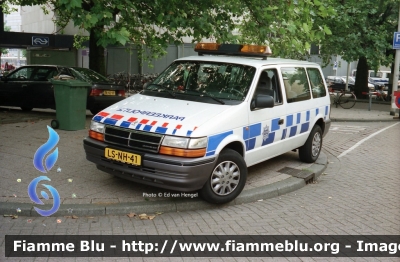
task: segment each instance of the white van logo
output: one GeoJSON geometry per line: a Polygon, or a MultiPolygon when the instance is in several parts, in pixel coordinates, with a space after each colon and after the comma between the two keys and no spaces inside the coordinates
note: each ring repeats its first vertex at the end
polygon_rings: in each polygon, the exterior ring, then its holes
{"type": "Polygon", "coordinates": [[[263,141],[265,141],[268,137],[270,132],[269,127],[267,124],[264,128],[263,133],[263,141]]]}

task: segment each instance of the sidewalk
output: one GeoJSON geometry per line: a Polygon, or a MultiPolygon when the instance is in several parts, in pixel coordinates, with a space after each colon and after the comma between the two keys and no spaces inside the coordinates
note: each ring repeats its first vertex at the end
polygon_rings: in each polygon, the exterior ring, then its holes
{"type": "Polygon", "coordinates": [[[353,108],[349,109],[344,109],[339,106],[336,108],[333,104],[331,107],[331,116],[332,121],[344,122],[378,122],[395,121],[399,121],[398,115],[399,117],[398,110],[395,116],[390,115],[391,107],[389,102],[378,102],[373,99],[370,112],[369,109],[369,100],[359,100],[353,108]]]}
{"type": "MultiPolygon", "coordinates": [[[[88,128],[92,116],[88,111],[86,129],[75,131],[56,130],[61,139],[58,144],[59,156],[54,168],[45,175],[35,169],[32,163],[33,156],[38,148],[47,141],[48,135],[46,127],[55,116],[55,110],[39,110],[26,113],[16,109],[9,110],[4,108],[0,108],[0,129],[1,133],[0,148],[0,178],[2,182],[0,186],[0,214],[30,216],[39,216],[34,207],[49,211],[53,202],[40,199],[47,205],[43,206],[33,204],[28,195],[27,188],[33,178],[44,175],[52,180],[45,183],[51,185],[58,191],[61,201],[61,206],[54,216],[71,216],[122,215],[130,213],[150,213],[192,210],[207,208],[219,208],[221,205],[212,205],[200,199],[196,193],[186,195],[154,187],[137,184],[133,182],[117,178],[97,170],[94,164],[86,160],[82,142],[83,138],[87,136],[88,128]],[[168,193],[175,194],[176,197],[167,197],[168,193]]],[[[325,169],[327,165],[327,156],[322,152],[316,163],[312,164],[305,164],[301,162],[295,152],[289,152],[283,155],[269,160],[249,168],[248,180],[241,195],[226,206],[257,201],[274,197],[296,190],[306,185],[306,180],[300,177],[314,176],[316,179],[325,169]]],[[[372,104],[372,110],[368,111],[368,103],[357,103],[353,109],[331,108],[331,117],[333,121],[397,121],[389,114],[390,110],[389,104],[372,104]]],[[[45,188],[39,184],[37,189],[37,193],[45,188]]]]}

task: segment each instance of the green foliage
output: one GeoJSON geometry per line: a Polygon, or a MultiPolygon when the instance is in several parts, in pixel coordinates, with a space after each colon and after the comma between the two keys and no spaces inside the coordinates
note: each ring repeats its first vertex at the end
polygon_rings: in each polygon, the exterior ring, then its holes
{"type": "Polygon", "coordinates": [[[262,0],[244,0],[244,3],[248,8],[244,15],[240,30],[242,34],[240,38],[241,42],[260,44],[269,44],[274,55],[282,57],[303,59],[308,53],[312,42],[319,44],[327,35],[331,34],[330,28],[326,26],[325,21],[334,15],[335,11],[331,4],[331,0],[322,1],[314,0],[292,1],[271,0],[266,2],[262,0]]]}
{"type": "Polygon", "coordinates": [[[354,61],[362,57],[366,58],[371,69],[376,69],[381,65],[389,65],[393,60],[393,56],[387,56],[385,51],[392,49],[391,45],[393,34],[397,30],[397,26],[399,7],[399,0],[363,0],[365,1],[351,0],[342,1],[340,0],[334,0],[333,3],[337,11],[335,16],[326,21],[327,26],[332,29],[332,34],[327,37],[322,43],[321,52],[326,63],[330,59],[331,55],[340,55],[346,61],[354,61]]]}

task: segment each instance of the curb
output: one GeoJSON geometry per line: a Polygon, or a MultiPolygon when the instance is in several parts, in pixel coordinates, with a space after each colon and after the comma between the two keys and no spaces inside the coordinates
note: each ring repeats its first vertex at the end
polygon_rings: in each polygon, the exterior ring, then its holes
{"type": "Polygon", "coordinates": [[[386,122],[399,121],[399,117],[392,119],[355,119],[337,118],[330,118],[332,122],[386,122]]]}
{"type": "MultiPolygon", "coordinates": [[[[125,215],[131,212],[138,214],[142,213],[171,212],[191,211],[205,209],[212,209],[235,205],[260,201],[289,193],[304,187],[306,183],[305,179],[291,177],[284,180],[260,187],[243,191],[236,199],[229,203],[221,205],[211,204],[202,200],[194,199],[154,201],[146,201],[131,203],[122,203],[105,205],[103,204],[62,204],[56,213],[50,217],[70,216],[72,215],[81,216],[125,215]]],[[[4,202],[0,204],[0,214],[8,214],[33,217],[40,217],[31,203],[22,203],[4,202]],[[16,213],[17,208],[21,209],[21,212],[16,213]]],[[[313,173],[314,181],[318,178],[326,168],[328,163],[328,158],[326,154],[321,152],[319,157],[315,163],[306,169],[313,173]]],[[[41,209],[50,209],[52,205],[43,205],[41,209]]]]}

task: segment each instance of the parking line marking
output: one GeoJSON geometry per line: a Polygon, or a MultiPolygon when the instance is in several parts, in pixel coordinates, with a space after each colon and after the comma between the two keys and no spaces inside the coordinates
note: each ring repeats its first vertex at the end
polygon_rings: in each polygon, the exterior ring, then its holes
{"type": "Polygon", "coordinates": [[[382,129],[376,132],[361,140],[351,147],[339,155],[338,158],[340,158],[344,156],[359,146],[364,142],[371,138],[388,129],[400,123],[397,123],[382,129]]]}

